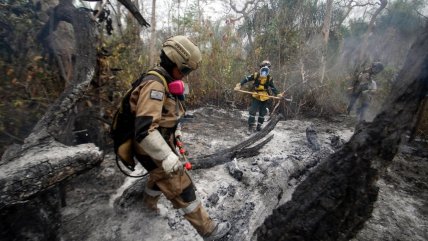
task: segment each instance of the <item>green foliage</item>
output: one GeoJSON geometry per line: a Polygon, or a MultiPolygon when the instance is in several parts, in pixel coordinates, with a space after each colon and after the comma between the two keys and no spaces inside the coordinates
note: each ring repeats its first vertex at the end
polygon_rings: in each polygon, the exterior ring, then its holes
{"type": "Polygon", "coordinates": [[[41,55],[41,47],[36,41],[36,36],[42,25],[36,13],[37,6],[27,1],[8,1],[0,6],[0,20],[2,28],[2,36],[0,39],[0,96],[2,96],[2,103],[0,106],[0,154],[10,143],[22,143],[24,139],[30,132],[34,125],[40,118],[50,105],[58,96],[64,87],[64,83],[59,80],[56,70],[52,69],[51,64],[48,59],[41,55]]]}
{"type": "Polygon", "coordinates": [[[399,0],[391,3],[387,10],[387,14],[385,14],[380,17],[377,29],[381,32],[384,32],[391,28],[392,28],[399,32],[403,36],[409,35],[411,36],[425,25],[425,20],[419,15],[418,10],[425,4],[421,1],[417,1],[399,0]]]}
{"type": "MultiPolygon", "coordinates": [[[[171,25],[157,31],[157,49],[168,36],[179,34],[187,35],[200,47],[203,57],[202,65],[183,80],[190,84],[190,93],[187,97],[186,105],[189,109],[210,104],[224,107],[235,106],[244,109],[248,106],[250,99],[248,95],[240,94],[233,91],[235,84],[258,69],[258,63],[264,59],[269,59],[273,64],[272,74],[280,91],[285,90],[287,98],[293,96],[293,102],[281,104],[279,109],[289,117],[293,117],[308,113],[327,116],[337,113],[343,113],[347,103],[347,79],[352,73],[356,65],[361,66],[374,59],[383,61],[386,66],[384,72],[377,77],[380,99],[387,95],[391,84],[391,80],[399,68],[414,34],[421,29],[422,20],[416,12],[426,3],[422,1],[410,1],[400,0],[389,3],[388,8],[376,22],[375,31],[370,37],[368,45],[370,56],[366,63],[354,63],[363,38],[368,28],[368,19],[352,19],[345,24],[341,24],[346,11],[335,4],[327,52],[327,63],[324,82],[320,83],[320,71],[322,51],[322,37],[320,33],[326,11],[324,2],[309,0],[274,0],[260,2],[243,15],[241,21],[236,20],[242,15],[231,13],[215,21],[208,20],[201,5],[196,1],[189,1],[188,7],[177,10],[178,6],[183,6],[184,2],[174,3],[170,11],[172,16],[161,15],[157,18],[168,17],[171,25]]],[[[34,40],[43,23],[34,12],[35,6],[25,1],[8,1],[4,6],[13,7],[13,11],[0,11],[0,19],[5,35],[0,41],[0,94],[4,100],[0,107],[0,142],[3,147],[13,141],[22,141],[47,108],[63,90],[64,84],[60,79],[56,66],[43,57],[41,46],[34,40]]],[[[121,95],[141,73],[152,67],[148,63],[149,44],[147,31],[141,29],[131,17],[127,16],[121,33],[116,30],[112,36],[107,36],[102,32],[100,47],[110,51],[111,55],[99,60],[100,70],[95,81],[99,86],[99,97],[102,101],[97,102],[107,118],[120,99],[121,95]]]]}

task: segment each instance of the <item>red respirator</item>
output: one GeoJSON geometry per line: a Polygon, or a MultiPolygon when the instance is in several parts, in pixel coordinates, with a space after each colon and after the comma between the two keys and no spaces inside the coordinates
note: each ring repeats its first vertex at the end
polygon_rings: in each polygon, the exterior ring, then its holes
{"type": "Polygon", "coordinates": [[[168,85],[169,92],[174,95],[180,96],[184,94],[185,90],[185,86],[183,81],[181,80],[175,80],[171,82],[168,85]]]}

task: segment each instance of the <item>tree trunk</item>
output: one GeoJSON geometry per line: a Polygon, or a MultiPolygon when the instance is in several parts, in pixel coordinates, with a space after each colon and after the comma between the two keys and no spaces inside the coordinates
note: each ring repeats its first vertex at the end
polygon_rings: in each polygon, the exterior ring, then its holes
{"type": "Polygon", "coordinates": [[[152,10],[151,23],[152,21],[151,28],[150,47],[149,54],[150,52],[150,54],[149,60],[150,66],[154,66],[155,62],[156,54],[156,0],[152,0],[152,10]]]}
{"type": "Polygon", "coordinates": [[[359,60],[358,62],[360,63],[364,61],[366,57],[366,53],[368,44],[368,39],[369,37],[372,33],[374,26],[375,21],[377,17],[386,6],[388,2],[387,0],[380,0],[380,7],[376,10],[371,19],[369,23],[367,31],[364,36],[362,43],[362,45],[360,51],[359,60]]]}
{"type": "Polygon", "coordinates": [[[326,7],[326,14],[324,18],[323,26],[322,30],[323,40],[322,50],[321,63],[321,75],[320,82],[323,83],[324,78],[325,74],[326,64],[326,60],[328,45],[331,20],[333,0],[327,0],[326,7]]]}
{"type": "Polygon", "coordinates": [[[401,82],[399,87],[393,89],[380,114],[370,123],[363,123],[358,126],[354,135],[339,151],[333,154],[313,171],[296,189],[291,200],[273,211],[273,212],[256,231],[255,235],[258,240],[349,240],[361,229],[365,221],[370,217],[378,195],[378,188],[375,184],[381,173],[391,162],[405,133],[414,127],[414,119],[428,90],[428,27],[415,42],[409,52],[404,66],[397,77],[401,82]]]}
{"type": "Polygon", "coordinates": [[[94,144],[88,144],[71,147],[63,144],[68,140],[67,124],[70,118],[74,115],[73,110],[77,103],[83,96],[94,76],[96,68],[96,48],[95,23],[91,17],[90,12],[84,9],[77,9],[68,1],[63,1],[53,10],[52,19],[44,27],[40,36],[45,36],[44,33],[49,33],[49,24],[53,22],[55,27],[61,20],[73,24],[76,42],[76,62],[73,73],[73,80],[36,125],[31,133],[25,140],[22,146],[13,150],[6,150],[0,165],[0,209],[19,203],[25,202],[69,177],[92,167],[102,161],[102,154],[94,144]]]}

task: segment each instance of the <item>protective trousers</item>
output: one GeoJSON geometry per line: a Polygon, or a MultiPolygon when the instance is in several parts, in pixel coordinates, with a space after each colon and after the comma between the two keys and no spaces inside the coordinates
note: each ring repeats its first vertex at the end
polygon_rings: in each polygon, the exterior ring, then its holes
{"type": "Polygon", "coordinates": [[[257,125],[260,126],[264,123],[264,117],[267,113],[267,101],[261,101],[254,98],[253,98],[250,106],[249,113],[248,124],[250,128],[256,126],[256,122],[255,118],[258,111],[259,114],[257,122],[258,122],[257,125]]]}
{"type": "Polygon", "coordinates": [[[163,193],[166,197],[172,203],[174,208],[178,209],[197,231],[201,236],[205,236],[213,231],[215,227],[215,222],[211,219],[199,200],[196,195],[193,183],[187,172],[180,174],[167,175],[162,168],[159,167],[149,172],[149,177],[146,186],[145,194],[147,194],[144,202],[149,208],[156,209],[157,202],[161,193],[163,193]]]}
{"type": "Polygon", "coordinates": [[[357,111],[357,117],[359,122],[365,120],[366,120],[366,114],[372,99],[371,95],[367,92],[362,92],[362,93],[360,96],[357,111]]]}

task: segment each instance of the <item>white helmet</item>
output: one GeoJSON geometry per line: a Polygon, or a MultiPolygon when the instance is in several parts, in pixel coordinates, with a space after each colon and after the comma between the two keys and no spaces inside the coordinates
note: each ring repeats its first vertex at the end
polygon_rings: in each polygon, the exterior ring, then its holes
{"type": "Polygon", "coordinates": [[[184,36],[179,35],[172,37],[168,38],[163,44],[163,48],[162,49],[168,58],[174,63],[175,63],[182,74],[186,75],[192,71],[197,69],[202,59],[201,53],[198,47],[194,43],[184,36]]]}
{"type": "Polygon", "coordinates": [[[265,66],[269,68],[271,67],[271,62],[268,60],[263,60],[260,64],[260,68],[265,67],[265,66]]]}

